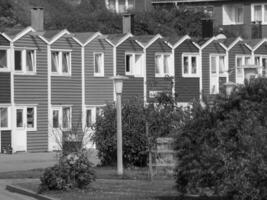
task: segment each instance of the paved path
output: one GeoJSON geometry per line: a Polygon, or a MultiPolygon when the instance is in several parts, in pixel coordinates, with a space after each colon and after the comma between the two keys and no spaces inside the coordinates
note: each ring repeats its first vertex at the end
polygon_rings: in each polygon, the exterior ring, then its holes
{"type": "Polygon", "coordinates": [[[6,185],[21,181],[25,182],[26,181],[31,181],[26,179],[24,180],[18,180],[14,179],[10,180],[0,179],[0,200],[36,200],[36,199],[26,196],[15,193],[10,192],[5,189],[6,187],[6,185]]]}

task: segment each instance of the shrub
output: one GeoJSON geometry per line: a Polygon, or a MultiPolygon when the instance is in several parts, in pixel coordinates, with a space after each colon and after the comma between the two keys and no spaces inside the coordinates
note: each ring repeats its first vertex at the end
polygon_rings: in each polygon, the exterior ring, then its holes
{"type": "Polygon", "coordinates": [[[191,193],[200,194],[208,188],[210,194],[225,196],[229,196],[228,199],[244,200],[253,199],[262,200],[267,198],[267,123],[267,80],[261,78],[248,82],[243,86],[239,86],[228,99],[223,95],[217,96],[212,107],[208,106],[204,107],[195,104],[192,110],[191,119],[185,121],[184,126],[180,129],[176,139],[176,149],[178,152],[178,162],[175,172],[177,188],[181,193],[191,193]]]}
{"type": "Polygon", "coordinates": [[[92,165],[89,161],[85,153],[74,153],[67,156],[62,156],[59,161],[59,163],[52,167],[46,168],[44,174],[40,177],[41,183],[40,188],[40,192],[47,190],[65,190],[73,188],[78,188],[83,189],[87,187],[91,182],[95,180],[95,173],[93,169],[92,170],[92,165]]]}

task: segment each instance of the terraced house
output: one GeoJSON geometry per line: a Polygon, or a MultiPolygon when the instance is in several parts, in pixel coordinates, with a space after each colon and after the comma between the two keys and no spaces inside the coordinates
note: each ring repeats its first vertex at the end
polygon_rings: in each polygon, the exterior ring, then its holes
{"type": "Polygon", "coordinates": [[[0,34],[0,147],[2,153],[25,151],[34,152],[59,150],[64,139],[77,139],[76,136],[85,133],[84,146],[88,148],[94,148],[94,144],[90,143],[91,126],[95,121],[97,115],[106,104],[115,101],[115,92],[113,83],[110,78],[117,75],[126,76],[130,79],[124,81],[123,102],[140,100],[142,103],[153,102],[156,95],[162,92],[168,92],[177,97],[177,104],[188,105],[194,100],[201,100],[219,93],[226,83],[230,81],[241,85],[244,80],[267,74],[267,38],[249,39],[242,39],[242,37],[227,38],[223,35],[213,36],[212,23],[204,23],[203,34],[202,38],[192,38],[187,35],[170,38],[165,38],[160,35],[148,35],[134,36],[132,15],[124,15],[123,20],[123,32],[119,34],[104,35],[98,32],[90,32],[72,33],[67,30],[43,30],[43,8],[33,8],[32,13],[32,26],[21,29],[8,29],[0,34]]]}

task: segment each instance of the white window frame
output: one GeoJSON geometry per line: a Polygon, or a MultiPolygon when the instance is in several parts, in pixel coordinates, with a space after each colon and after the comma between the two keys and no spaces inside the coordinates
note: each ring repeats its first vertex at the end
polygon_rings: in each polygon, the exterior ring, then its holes
{"type": "Polygon", "coordinates": [[[164,53],[157,52],[157,54],[156,52],[154,56],[155,70],[155,77],[159,77],[174,76],[174,69],[172,53],[168,53],[164,52],[164,53]],[[168,68],[169,73],[164,73],[164,56],[169,56],[169,63],[168,61],[169,65],[169,70],[168,68]],[[158,74],[156,71],[156,56],[160,56],[160,64],[159,68],[160,72],[158,74]]]}
{"type": "MultiPolygon", "coordinates": [[[[255,61],[257,56],[258,58],[259,56],[260,62],[259,60],[260,69],[259,67],[258,72],[262,77],[263,75],[263,69],[264,71],[263,66],[263,61],[262,63],[263,58],[266,59],[267,59],[267,55],[261,54],[257,54],[255,55],[254,56],[254,64],[256,65],[255,61]]],[[[267,76],[267,71],[266,74],[267,76]]]]}
{"type": "Polygon", "coordinates": [[[140,77],[144,77],[144,54],[141,52],[126,52],[125,55],[125,75],[128,76],[140,77]],[[133,61],[132,65],[130,62],[130,70],[128,73],[126,70],[126,66],[127,62],[126,59],[127,55],[129,55],[133,56],[133,61]],[[138,74],[137,71],[138,71],[136,67],[136,55],[142,56],[140,57],[141,61],[141,69],[140,67],[141,74],[138,74]]]}
{"type": "Polygon", "coordinates": [[[32,49],[30,48],[26,49],[22,48],[17,48],[17,46],[14,50],[14,73],[17,75],[36,75],[37,58],[37,53],[36,49],[32,49]],[[26,52],[28,51],[33,51],[34,55],[33,56],[33,69],[32,71],[28,71],[27,68],[27,56],[26,52]],[[16,70],[15,53],[16,51],[20,51],[21,53],[21,68],[22,66],[21,70],[16,70]]]}
{"type": "Polygon", "coordinates": [[[105,67],[103,66],[105,65],[104,62],[104,53],[102,52],[95,52],[93,53],[93,57],[94,61],[93,59],[94,65],[94,76],[97,77],[104,77],[104,73],[105,75],[104,71],[105,67]],[[101,55],[101,58],[102,62],[100,68],[99,67],[100,72],[97,73],[96,70],[96,65],[95,58],[96,60],[96,55],[101,55]]]}
{"type": "Polygon", "coordinates": [[[244,24],[244,5],[240,4],[232,4],[230,5],[226,4],[224,5],[223,6],[223,25],[237,25],[244,24]],[[237,13],[238,15],[238,9],[241,8],[243,12],[242,15],[242,20],[240,22],[236,21],[237,13]]]}
{"type": "Polygon", "coordinates": [[[101,109],[100,110],[106,105],[96,105],[92,106],[85,106],[84,113],[85,111],[84,116],[84,125],[86,129],[91,129],[91,127],[88,127],[87,124],[87,111],[90,110],[91,110],[91,122],[93,125],[96,121],[97,113],[97,109],[101,109]]]}
{"type": "MultiPolygon", "coordinates": [[[[6,130],[10,130],[11,128],[11,107],[6,105],[0,105],[0,108],[6,108],[7,110],[8,117],[7,120],[8,120],[7,127],[1,127],[1,124],[0,127],[0,132],[2,129],[2,131],[6,130]]],[[[0,115],[0,119],[1,121],[1,117],[0,115]]],[[[1,116],[1,112],[0,114],[1,116]]]]}
{"type": "Polygon", "coordinates": [[[251,21],[254,22],[255,22],[254,13],[255,15],[255,6],[261,6],[261,13],[262,11],[261,21],[263,25],[267,25],[267,19],[265,22],[265,17],[263,16],[267,15],[267,9],[265,12],[265,6],[267,6],[267,3],[258,3],[254,4],[251,4],[251,21]]]}
{"type": "Polygon", "coordinates": [[[52,106],[51,111],[51,119],[52,125],[51,125],[53,129],[59,129],[63,131],[68,131],[72,129],[72,106],[68,105],[64,105],[62,106],[52,106]],[[69,108],[70,110],[70,116],[69,127],[67,128],[63,128],[63,109],[65,108],[69,108]],[[54,110],[59,111],[59,121],[58,123],[59,127],[53,127],[53,112],[54,110]]]}
{"type": "Polygon", "coordinates": [[[252,62],[252,56],[248,54],[237,54],[235,57],[235,73],[236,83],[238,79],[239,81],[238,77],[241,75],[238,73],[237,72],[239,67],[242,71],[242,78],[245,79],[244,69],[243,66],[246,65],[246,58],[250,58],[249,63],[250,65],[252,62]],[[239,57],[241,60],[241,66],[238,67],[237,61],[239,57]]]}
{"type": "Polygon", "coordinates": [[[51,49],[51,61],[50,59],[51,67],[51,76],[71,76],[72,72],[72,51],[70,50],[65,50],[59,49],[61,50],[55,49],[51,49]],[[52,54],[53,52],[57,52],[58,54],[58,59],[59,59],[57,68],[57,72],[53,72],[52,69],[52,62],[53,62],[52,58],[52,54]],[[69,55],[69,61],[68,72],[63,72],[63,53],[68,53],[69,55]]]}
{"type": "Polygon", "coordinates": [[[200,55],[196,53],[195,54],[193,53],[186,53],[182,54],[182,61],[181,59],[182,65],[182,76],[185,77],[200,77],[200,55]],[[196,74],[192,74],[192,57],[196,57],[196,61],[197,67],[196,65],[197,69],[196,74]],[[184,72],[184,57],[188,57],[189,61],[188,72],[187,74],[185,73],[184,72]]]}
{"type": "Polygon", "coordinates": [[[6,68],[0,68],[0,71],[3,72],[9,72],[11,68],[10,65],[11,64],[10,57],[11,53],[10,55],[10,49],[6,48],[2,48],[1,46],[0,50],[6,51],[6,64],[7,64],[6,68]]]}
{"type": "Polygon", "coordinates": [[[211,75],[211,70],[212,70],[211,66],[212,62],[211,64],[211,60],[212,57],[216,57],[216,64],[217,70],[216,68],[217,73],[219,76],[220,77],[228,77],[228,72],[229,68],[228,67],[227,58],[226,54],[210,54],[209,62],[210,62],[209,66],[210,68],[210,73],[211,75]],[[219,58],[223,56],[224,57],[225,71],[222,73],[220,73],[220,62],[219,64],[220,59],[219,58]]]}
{"type": "Polygon", "coordinates": [[[37,131],[37,106],[35,105],[28,105],[26,106],[17,106],[15,109],[15,117],[16,115],[15,125],[16,129],[23,129],[21,128],[25,129],[25,130],[30,132],[37,131]],[[34,127],[28,127],[28,122],[27,109],[29,108],[33,108],[34,112],[34,127]],[[17,109],[19,109],[23,110],[23,123],[24,123],[22,127],[17,127],[17,112],[16,114],[17,109]]]}

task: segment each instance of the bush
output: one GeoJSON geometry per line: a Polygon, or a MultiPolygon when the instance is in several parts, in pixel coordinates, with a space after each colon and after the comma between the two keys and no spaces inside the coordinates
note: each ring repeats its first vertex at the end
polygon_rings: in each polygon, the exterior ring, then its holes
{"type": "Polygon", "coordinates": [[[178,163],[175,171],[177,187],[180,192],[185,193],[204,194],[208,188],[209,194],[224,196],[228,196],[228,199],[245,200],[254,199],[260,200],[267,199],[267,117],[266,113],[267,109],[267,79],[260,78],[249,82],[246,82],[244,86],[239,86],[228,99],[225,95],[217,96],[212,107],[209,106],[203,107],[198,104],[193,106],[191,119],[185,121],[176,139],[176,149],[178,152],[178,163]]]}
{"type": "Polygon", "coordinates": [[[75,153],[64,156],[60,159],[59,163],[52,167],[46,168],[44,174],[40,177],[41,183],[40,188],[40,192],[47,190],[67,190],[73,188],[78,188],[83,189],[87,187],[91,182],[95,180],[95,173],[93,169],[92,170],[92,165],[89,161],[85,153],[75,153]]]}

